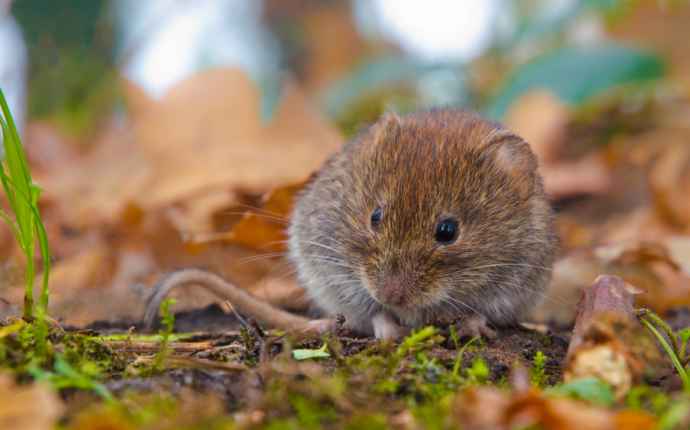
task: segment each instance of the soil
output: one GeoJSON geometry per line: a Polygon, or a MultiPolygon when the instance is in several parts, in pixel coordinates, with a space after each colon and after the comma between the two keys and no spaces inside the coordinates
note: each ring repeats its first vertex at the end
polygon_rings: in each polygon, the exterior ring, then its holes
{"type": "MultiPolygon", "coordinates": [[[[207,360],[232,361],[257,364],[273,359],[282,353],[286,346],[282,339],[254,327],[243,331],[234,316],[226,314],[216,304],[205,308],[175,314],[175,333],[199,333],[183,342],[171,342],[171,347],[176,354],[207,360]],[[198,351],[193,347],[195,343],[199,345],[198,351]],[[247,348],[247,344],[253,344],[253,348],[247,348]],[[248,334],[253,340],[247,341],[248,334]]],[[[529,369],[536,353],[540,350],[547,358],[545,372],[547,384],[555,384],[561,380],[561,364],[564,360],[569,340],[569,331],[564,329],[554,330],[546,328],[539,331],[521,327],[501,329],[495,339],[483,340],[481,347],[468,349],[463,356],[464,368],[481,356],[490,370],[490,380],[494,382],[505,381],[516,362],[521,364],[529,369]]],[[[116,394],[131,390],[142,392],[165,391],[175,393],[187,388],[204,393],[212,393],[221,397],[229,408],[234,408],[241,403],[246,386],[248,376],[240,372],[209,368],[170,369],[157,376],[142,378],[114,379],[105,385],[116,394]]],[[[330,341],[337,353],[330,358],[319,361],[324,368],[333,371],[342,360],[367,350],[376,350],[381,344],[375,339],[359,337],[351,333],[342,331],[330,341]]],[[[433,345],[425,351],[429,357],[443,363],[453,363],[457,355],[457,348],[450,339],[448,328],[439,328],[438,332],[446,341],[433,345]]],[[[128,321],[114,322],[99,321],[89,325],[86,330],[100,334],[121,333],[132,327],[141,329],[141,323],[128,321]]],[[[316,349],[321,346],[322,340],[311,340],[294,345],[294,347],[316,349]]],[[[153,343],[150,352],[154,354],[159,345],[153,343]]],[[[677,314],[689,317],[690,312],[677,314]]],[[[470,339],[460,339],[463,344],[470,339]]]]}

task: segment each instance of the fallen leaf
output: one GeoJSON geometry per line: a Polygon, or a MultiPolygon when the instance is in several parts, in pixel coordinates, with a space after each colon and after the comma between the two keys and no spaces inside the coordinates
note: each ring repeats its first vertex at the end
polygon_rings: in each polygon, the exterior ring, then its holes
{"type": "Polygon", "coordinates": [[[568,363],[568,367],[564,376],[566,382],[584,378],[595,378],[603,380],[614,389],[615,397],[619,400],[623,398],[631,388],[633,384],[634,375],[625,352],[614,343],[607,342],[590,346],[581,346],[577,349],[575,349],[568,363]]]}
{"type": "Polygon", "coordinates": [[[690,236],[670,236],[665,242],[670,256],[675,263],[677,263],[686,275],[690,275],[690,236]]]}
{"type": "Polygon", "coordinates": [[[303,188],[306,182],[302,181],[298,183],[280,187],[266,194],[262,206],[256,210],[248,210],[239,222],[235,224],[226,237],[227,241],[262,251],[282,251],[286,250],[287,235],[286,231],[289,218],[294,202],[295,195],[303,188]]]}
{"type": "MultiPolygon", "coordinates": [[[[581,292],[587,289],[594,279],[601,273],[609,273],[620,277],[630,284],[645,292],[637,297],[638,304],[652,309],[661,314],[674,307],[690,305],[690,276],[686,270],[690,265],[690,240],[687,236],[675,235],[667,232],[652,239],[627,239],[588,249],[578,249],[557,260],[552,271],[552,278],[542,301],[531,313],[531,319],[538,322],[554,322],[564,325],[571,324],[575,318],[575,307],[580,298],[581,292]]],[[[641,217],[636,223],[641,222],[641,217]]]]}
{"type": "Polygon", "coordinates": [[[667,144],[661,154],[655,161],[649,173],[649,180],[654,200],[654,205],[658,213],[673,226],[683,229],[690,226],[690,178],[690,147],[687,143],[690,133],[682,133],[676,132],[674,137],[664,139],[667,144]]]}
{"type": "Polygon", "coordinates": [[[581,300],[578,304],[576,320],[568,351],[568,356],[572,355],[582,343],[587,332],[594,323],[597,316],[602,313],[615,314],[623,320],[634,320],[633,308],[635,296],[641,292],[619,277],[607,275],[600,275],[591,286],[583,291],[581,300]]]}
{"type": "MultiPolygon", "coordinates": [[[[627,281],[645,290],[646,294],[640,296],[640,304],[654,309],[662,313],[673,307],[688,304],[690,300],[690,278],[673,257],[666,244],[670,238],[659,237],[654,241],[643,240],[639,241],[634,240],[595,248],[594,252],[597,257],[604,265],[604,270],[622,277],[627,281]]],[[[682,254],[677,251],[677,255],[682,258],[682,254]]]]}
{"type": "Polygon", "coordinates": [[[64,408],[57,394],[48,387],[42,384],[36,383],[28,385],[16,385],[12,376],[6,373],[0,373],[0,428],[5,429],[40,430],[49,430],[55,428],[64,408]]]}
{"type": "Polygon", "coordinates": [[[643,374],[653,374],[664,366],[663,358],[654,344],[651,337],[637,321],[633,308],[636,296],[641,292],[617,276],[603,275],[598,277],[590,287],[584,290],[578,309],[573,332],[567,354],[564,373],[564,381],[590,377],[598,378],[611,386],[618,400],[622,399],[634,383],[638,382],[643,374]]]}
{"type": "Polygon", "coordinates": [[[544,89],[534,89],[523,94],[512,104],[506,115],[505,124],[528,142],[537,157],[547,193],[552,199],[559,199],[574,195],[589,194],[601,194],[611,187],[611,179],[609,170],[601,157],[595,154],[590,155],[578,160],[564,159],[564,147],[566,143],[567,128],[572,118],[571,108],[549,91],[544,89]]]}
{"type": "Polygon", "coordinates": [[[609,190],[611,186],[611,176],[609,170],[601,158],[598,154],[594,154],[575,161],[562,162],[542,165],[539,169],[544,180],[544,184],[547,195],[552,199],[556,200],[584,194],[602,194],[609,190]]]}
{"type": "Polygon", "coordinates": [[[309,104],[294,83],[287,82],[274,117],[266,126],[260,120],[259,91],[243,72],[232,69],[215,69],[200,73],[176,85],[160,100],[139,111],[133,121],[137,142],[154,169],[145,195],[140,196],[143,207],[154,207],[185,199],[192,195],[222,187],[262,192],[278,186],[299,181],[317,169],[330,153],[335,151],[341,143],[341,138],[335,129],[323,120],[309,104]]]}
{"type": "Polygon", "coordinates": [[[614,404],[615,398],[610,386],[597,378],[590,377],[573,379],[565,383],[557,385],[546,390],[547,393],[562,396],[566,396],[591,402],[608,408],[614,404]]]}
{"type": "Polygon", "coordinates": [[[519,428],[537,427],[546,430],[600,430],[655,429],[656,419],[643,412],[629,410],[617,411],[609,410],[579,401],[560,397],[546,396],[535,388],[523,393],[508,392],[491,387],[476,387],[464,391],[456,396],[453,410],[458,424],[464,428],[470,428],[474,430],[509,430],[519,428]]]}
{"type": "Polygon", "coordinates": [[[322,358],[328,358],[331,356],[327,349],[327,344],[324,344],[321,348],[317,349],[296,349],[292,351],[292,355],[294,359],[300,361],[309,359],[322,358]]]}
{"type": "Polygon", "coordinates": [[[67,163],[52,165],[51,169],[41,171],[36,180],[42,184],[49,184],[42,195],[42,201],[51,202],[53,207],[52,216],[74,228],[96,228],[100,225],[114,223],[127,204],[135,199],[147,188],[146,183],[152,171],[127,128],[110,123],[97,138],[91,150],[67,163]]]}
{"type": "Polygon", "coordinates": [[[562,155],[562,148],[566,134],[566,128],[571,118],[570,108],[549,91],[541,89],[537,89],[528,92],[518,98],[511,106],[506,115],[505,125],[527,141],[539,160],[540,164],[550,164],[558,161],[562,155]]]}

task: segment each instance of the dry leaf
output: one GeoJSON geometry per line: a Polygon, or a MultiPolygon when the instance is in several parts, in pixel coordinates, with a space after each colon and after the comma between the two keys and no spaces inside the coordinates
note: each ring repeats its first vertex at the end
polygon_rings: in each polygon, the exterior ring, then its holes
{"type": "Polygon", "coordinates": [[[542,301],[531,314],[531,319],[540,322],[555,322],[565,325],[573,323],[575,314],[575,305],[580,299],[581,291],[586,290],[599,273],[608,273],[616,275],[645,292],[637,298],[639,305],[649,307],[662,314],[669,309],[690,304],[690,276],[686,270],[690,265],[690,239],[686,236],[657,235],[655,241],[634,239],[617,242],[595,248],[575,251],[558,260],[554,265],[551,281],[542,301]]]}
{"type": "Polygon", "coordinates": [[[608,342],[591,346],[582,346],[574,351],[572,357],[568,363],[568,367],[564,376],[565,382],[583,378],[589,378],[593,377],[602,380],[612,387],[616,399],[621,400],[628,392],[632,386],[634,376],[626,355],[616,344],[608,342]]]}
{"type": "Polygon", "coordinates": [[[294,199],[297,193],[302,190],[306,182],[302,181],[298,183],[280,187],[271,191],[264,196],[264,201],[260,209],[247,211],[240,221],[232,227],[226,238],[229,242],[249,247],[261,251],[285,251],[287,236],[286,231],[288,220],[294,204],[294,199]]]}
{"type": "Polygon", "coordinates": [[[619,277],[607,275],[598,276],[591,286],[583,291],[582,298],[578,305],[576,320],[568,351],[568,356],[572,355],[582,343],[585,335],[594,323],[597,316],[603,313],[617,315],[622,320],[634,320],[633,308],[635,297],[640,291],[619,277]]]}
{"type": "Polygon", "coordinates": [[[512,105],[506,116],[505,124],[527,141],[539,160],[540,168],[547,193],[553,200],[580,194],[597,194],[607,191],[611,185],[610,172],[599,155],[592,155],[579,160],[567,160],[563,158],[563,148],[566,136],[566,128],[571,119],[570,109],[549,91],[539,89],[524,94],[512,105]]]}
{"type": "Polygon", "coordinates": [[[556,200],[571,196],[586,194],[602,194],[609,190],[611,186],[611,177],[609,171],[601,157],[595,154],[576,161],[568,162],[562,162],[542,165],[539,169],[543,177],[545,189],[549,197],[556,200]]]}
{"type": "Polygon", "coordinates": [[[36,177],[37,182],[46,185],[41,200],[51,202],[53,208],[52,221],[60,221],[75,228],[97,228],[102,225],[115,222],[127,204],[146,192],[147,188],[146,183],[149,178],[150,168],[128,130],[113,123],[106,127],[90,152],[64,164],[53,165],[51,169],[42,171],[36,177]]]}
{"type": "Polygon", "coordinates": [[[630,241],[613,245],[599,247],[594,250],[596,256],[604,265],[604,270],[622,277],[627,281],[647,292],[640,297],[640,304],[654,309],[659,312],[663,313],[670,308],[690,303],[690,276],[683,272],[680,265],[676,262],[666,245],[667,238],[659,237],[656,242],[646,241],[630,241]]]}
{"type": "Polygon", "coordinates": [[[574,330],[568,350],[564,375],[566,381],[587,377],[596,377],[608,383],[613,389],[617,399],[622,399],[632,386],[646,371],[663,365],[663,358],[654,344],[653,340],[635,318],[633,306],[636,298],[640,291],[617,276],[603,275],[598,277],[592,285],[584,290],[578,309],[574,330]]]}
{"type": "Polygon", "coordinates": [[[169,204],[215,188],[238,189],[260,192],[302,179],[318,168],[328,155],[339,147],[342,137],[314,111],[294,84],[287,83],[274,117],[267,125],[261,124],[259,108],[259,91],[244,73],[233,69],[215,69],[200,73],[176,85],[160,100],[137,112],[133,119],[137,141],[154,169],[146,193],[140,196],[140,205],[147,207],[169,204]]]}
{"type": "Polygon", "coordinates": [[[650,430],[656,428],[656,421],[646,413],[635,411],[613,411],[589,405],[583,402],[564,398],[547,397],[535,388],[523,393],[508,392],[489,387],[470,388],[456,396],[454,404],[454,411],[458,424],[465,428],[476,430],[509,430],[519,428],[537,427],[546,430],[626,430],[632,428],[650,430]]]}
{"type": "Polygon", "coordinates": [[[63,406],[57,394],[46,386],[36,383],[28,385],[16,385],[12,376],[6,373],[0,373],[0,429],[43,430],[52,430],[56,425],[63,411],[63,406]]]}
{"type": "Polygon", "coordinates": [[[687,139],[690,138],[690,133],[681,134],[676,132],[676,139],[666,139],[667,144],[662,153],[653,165],[649,174],[650,184],[654,198],[654,202],[657,212],[672,225],[682,229],[690,226],[690,146],[687,139]]]}
{"type": "Polygon", "coordinates": [[[539,160],[540,164],[551,164],[559,161],[565,136],[566,128],[571,118],[571,113],[569,108],[548,90],[537,89],[526,93],[517,99],[511,106],[506,115],[505,125],[527,141],[539,160]]]}

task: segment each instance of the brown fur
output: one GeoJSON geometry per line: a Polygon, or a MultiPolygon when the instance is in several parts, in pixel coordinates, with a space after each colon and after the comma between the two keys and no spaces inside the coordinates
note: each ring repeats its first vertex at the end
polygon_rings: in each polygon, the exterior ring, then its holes
{"type": "Polygon", "coordinates": [[[545,197],[535,157],[523,140],[496,124],[464,111],[437,110],[401,117],[387,115],[329,160],[298,200],[289,230],[291,258],[297,267],[300,281],[317,306],[329,315],[343,314],[349,327],[372,334],[372,317],[381,311],[389,314],[402,325],[412,327],[442,319],[453,319],[464,314],[479,314],[495,325],[513,324],[535,303],[548,280],[555,250],[551,211],[545,197]],[[437,223],[448,216],[459,221],[459,237],[452,245],[439,245],[433,237],[437,223]],[[381,223],[375,230],[371,225],[369,217],[378,206],[384,211],[381,223]]]}

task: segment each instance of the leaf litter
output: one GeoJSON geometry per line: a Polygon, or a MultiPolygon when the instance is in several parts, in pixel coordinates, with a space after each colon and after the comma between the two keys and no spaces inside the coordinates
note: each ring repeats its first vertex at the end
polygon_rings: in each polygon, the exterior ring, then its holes
{"type": "MultiPolygon", "coordinates": [[[[332,62],[318,52],[303,86],[288,80],[272,120],[262,123],[258,89],[239,70],[208,70],[181,83],[160,100],[151,100],[130,82],[122,82],[129,118],[108,123],[87,145],[75,143],[48,122],[30,124],[27,133],[29,160],[38,182],[45,187],[40,203],[55,256],[49,314],[58,320],[51,326],[48,365],[35,364],[29,332],[15,317],[21,310],[21,258],[9,238],[0,237],[1,253],[8,258],[1,276],[12,281],[1,289],[0,359],[6,371],[0,379],[0,428],[6,421],[27,428],[51,428],[59,419],[64,428],[380,428],[444,428],[503,429],[526,428],[563,429],[686,428],[690,422],[690,398],[671,353],[685,370],[690,314],[690,151],[690,102],[685,92],[631,96],[613,92],[574,107],[542,89],[525,92],[509,108],[507,123],[530,140],[540,160],[545,182],[557,208],[562,250],[548,292],[529,325],[502,330],[496,339],[461,339],[448,327],[424,328],[396,345],[363,338],[342,330],[321,339],[297,340],[234,317],[231,308],[194,288],[180,290],[158,335],[140,333],[144,299],[155,280],[173,268],[199,266],[215,271],[271,303],[306,313],[309,304],[296,283],[285,258],[284,231],[295,195],[321,163],[345,141],[339,131],[308,102],[308,92],[323,88],[339,74],[335,67],[351,67],[351,57],[332,62]],[[665,317],[667,329],[634,310],[643,306],[665,317]],[[659,337],[645,328],[653,323],[659,337]]],[[[309,18],[315,28],[329,28],[333,15],[317,13],[309,18]]],[[[635,32],[613,25],[626,39],[635,32]]],[[[363,49],[358,41],[346,40],[356,50],[363,49]]]]}

